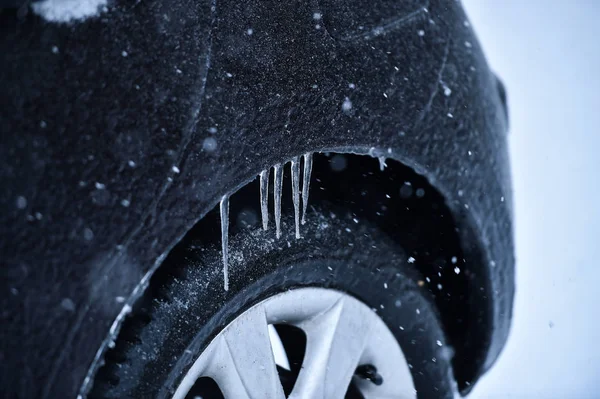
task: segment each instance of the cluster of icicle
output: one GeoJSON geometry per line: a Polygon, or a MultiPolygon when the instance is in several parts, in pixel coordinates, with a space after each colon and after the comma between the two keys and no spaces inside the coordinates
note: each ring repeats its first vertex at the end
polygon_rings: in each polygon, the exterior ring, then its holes
{"type": "MultiPolygon", "coordinates": [[[[220,203],[221,228],[222,240],[222,250],[224,285],[224,289],[227,291],[229,287],[228,268],[228,237],[229,215],[229,195],[224,195],[220,203]]],[[[295,216],[295,233],[296,239],[300,239],[300,157],[295,157],[291,160],[292,192],[295,216]]],[[[273,167],[274,171],[274,208],[276,231],[276,237],[281,238],[281,204],[283,180],[283,164],[277,164],[273,167]]],[[[302,195],[302,213],[301,224],[304,224],[308,201],[309,193],[310,179],[312,167],[312,153],[307,153],[303,155],[303,179],[301,195],[302,195]]],[[[260,197],[262,224],[265,231],[268,230],[269,215],[268,214],[268,187],[270,168],[260,173],[260,197]]]]}

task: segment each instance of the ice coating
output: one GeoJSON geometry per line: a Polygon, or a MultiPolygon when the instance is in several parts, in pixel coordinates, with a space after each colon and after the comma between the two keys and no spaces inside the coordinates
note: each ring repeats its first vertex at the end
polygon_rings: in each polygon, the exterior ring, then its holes
{"type": "Polygon", "coordinates": [[[265,170],[260,173],[260,194],[261,210],[262,224],[265,231],[268,229],[268,185],[270,170],[270,168],[265,170]]]}
{"type": "Polygon", "coordinates": [[[299,190],[300,182],[300,157],[294,157],[291,162],[292,188],[293,203],[294,207],[295,221],[295,233],[296,239],[300,239],[300,188],[299,190]]]}
{"type": "Polygon", "coordinates": [[[274,207],[276,230],[276,237],[280,239],[281,233],[281,228],[280,224],[281,220],[281,201],[283,181],[283,169],[281,164],[276,164],[274,167],[274,207]]]}
{"type": "Polygon", "coordinates": [[[229,286],[228,269],[228,235],[229,213],[229,197],[230,196],[226,195],[222,197],[220,204],[221,229],[222,243],[223,272],[224,278],[224,290],[228,291],[229,286]]]}
{"type": "Polygon", "coordinates": [[[304,160],[303,169],[302,197],[302,204],[303,208],[302,215],[302,219],[301,223],[305,225],[305,219],[308,202],[309,196],[310,180],[312,168],[312,164],[313,154],[309,152],[303,155],[303,162],[304,160]]]}

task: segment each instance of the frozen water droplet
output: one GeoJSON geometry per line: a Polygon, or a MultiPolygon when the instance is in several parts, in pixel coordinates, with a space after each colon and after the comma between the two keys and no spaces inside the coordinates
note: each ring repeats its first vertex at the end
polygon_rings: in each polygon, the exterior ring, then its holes
{"type": "Polygon", "coordinates": [[[118,303],[124,303],[125,301],[125,297],[121,296],[117,296],[116,298],[115,296],[115,301],[118,303]]]}
{"type": "Polygon", "coordinates": [[[459,267],[455,267],[454,270],[455,274],[457,274],[457,276],[460,272],[460,268],[459,267]]]}
{"type": "Polygon", "coordinates": [[[472,45],[469,41],[465,41],[464,43],[465,47],[470,48],[472,47],[472,45]]]}
{"type": "Polygon", "coordinates": [[[424,30],[418,30],[417,32],[418,36],[423,37],[425,34],[424,30]]]}
{"type": "Polygon", "coordinates": [[[203,150],[210,152],[215,151],[217,147],[217,142],[215,138],[213,137],[208,137],[204,139],[203,144],[203,150]]]}
{"type": "Polygon", "coordinates": [[[295,221],[295,235],[296,239],[300,239],[300,174],[300,161],[299,157],[294,157],[291,162],[292,186],[292,193],[294,209],[295,221]]]}
{"type": "Polygon", "coordinates": [[[388,284],[386,283],[383,284],[384,288],[384,289],[388,289],[388,284]]]}
{"type": "Polygon", "coordinates": [[[175,166],[172,166],[172,171],[177,174],[181,173],[180,172],[180,170],[177,166],[173,165],[175,166]]]}
{"type": "Polygon", "coordinates": [[[100,182],[96,182],[95,185],[96,189],[101,190],[105,189],[106,185],[100,182]]]}
{"type": "Polygon", "coordinates": [[[209,133],[212,134],[216,134],[218,131],[217,127],[210,127],[208,130],[209,133]]]}
{"type": "Polygon", "coordinates": [[[400,299],[397,299],[395,302],[395,307],[401,307],[402,303],[400,299]]]}
{"type": "Polygon", "coordinates": [[[41,120],[39,124],[40,128],[44,129],[48,126],[47,125],[46,121],[42,120],[41,120]]]}
{"type": "Polygon", "coordinates": [[[411,256],[411,257],[408,258],[408,263],[412,263],[411,264],[415,262],[416,260],[415,258],[411,256]]]}
{"type": "Polygon", "coordinates": [[[309,152],[303,155],[303,172],[302,195],[302,203],[303,207],[302,216],[302,224],[305,224],[306,220],[305,219],[307,208],[309,196],[310,182],[312,167],[313,154],[309,152]]]}
{"type": "Polygon", "coordinates": [[[349,83],[348,87],[351,89],[355,89],[356,87],[357,86],[353,83],[349,83]]]}
{"type": "Polygon", "coordinates": [[[25,209],[27,206],[27,200],[26,198],[22,196],[18,196],[16,200],[16,205],[18,209],[25,209]]]}
{"type": "Polygon", "coordinates": [[[454,264],[458,263],[457,262],[457,257],[455,256],[454,255],[451,259],[451,263],[454,264]]]}
{"type": "Polygon", "coordinates": [[[342,104],[342,111],[347,112],[351,110],[352,108],[352,103],[348,97],[346,97],[342,104]]]}
{"type": "Polygon", "coordinates": [[[59,52],[59,48],[56,46],[52,46],[52,49],[51,50],[53,54],[58,54],[59,52]]]}
{"type": "Polygon", "coordinates": [[[260,173],[260,192],[261,212],[262,224],[265,231],[268,229],[268,185],[270,169],[266,169],[260,173]]]}
{"type": "Polygon", "coordinates": [[[221,231],[222,247],[223,274],[224,278],[224,290],[228,291],[229,287],[228,264],[228,237],[229,215],[229,197],[226,195],[222,197],[220,204],[221,231]]]}
{"type": "Polygon", "coordinates": [[[122,199],[124,200],[121,200],[121,205],[124,207],[129,207],[130,203],[130,201],[126,199],[122,199]]]}
{"type": "Polygon", "coordinates": [[[490,260],[490,265],[491,267],[495,267],[496,266],[496,262],[492,260],[491,262],[490,260]]]}
{"type": "Polygon", "coordinates": [[[230,73],[226,73],[226,75],[229,79],[230,78],[234,76],[230,73]]]}
{"type": "Polygon", "coordinates": [[[128,163],[129,166],[133,168],[133,167],[137,166],[136,165],[135,161],[131,160],[129,160],[128,163]]]}
{"type": "Polygon", "coordinates": [[[385,167],[387,166],[386,163],[386,158],[383,156],[379,156],[378,159],[379,161],[380,171],[384,171],[385,167]]]}
{"type": "Polygon", "coordinates": [[[283,182],[283,169],[281,164],[276,164],[274,167],[274,208],[276,228],[276,238],[280,238],[281,234],[281,225],[280,227],[281,219],[281,202],[283,182]]]}
{"type": "Polygon", "coordinates": [[[253,34],[253,30],[252,28],[248,28],[246,32],[247,35],[250,36],[253,34]]]}
{"type": "Polygon", "coordinates": [[[438,290],[442,290],[443,287],[442,284],[437,284],[437,288],[438,290]]]}
{"type": "Polygon", "coordinates": [[[75,303],[69,298],[63,298],[61,302],[61,307],[66,310],[71,312],[75,311],[75,303]]]}
{"type": "Polygon", "coordinates": [[[316,20],[320,20],[322,18],[322,14],[320,12],[317,12],[313,13],[313,19],[316,20]]]}
{"type": "Polygon", "coordinates": [[[123,56],[121,57],[126,57],[128,56],[128,52],[126,51],[122,51],[121,55],[123,56]]]}
{"type": "Polygon", "coordinates": [[[425,193],[425,190],[422,188],[420,188],[416,190],[416,195],[419,199],[420,198],[424,197],[425,193]]]}
{"type": "Polygon", "coordinates": [[[463,190],[458,190],[458,192],[457,192],[459,197],[462,197],[464,193],[463,190]]]}
{"type": "Polygon", "coordinates": [[[437,346],[442,347],[442,342],[440,340],[436,340],[436,342],[437,346]]]}
{"type": "Polygon", "coordinates": [[[420,314],[420,309],[417,308],[416,310],[416,314],[420,314]]]}
{"type": "Polygon", "coordinates": [[[453,114],[451,113],[447,113],[447,117],[449,118],[453,118],[453,114]]]}

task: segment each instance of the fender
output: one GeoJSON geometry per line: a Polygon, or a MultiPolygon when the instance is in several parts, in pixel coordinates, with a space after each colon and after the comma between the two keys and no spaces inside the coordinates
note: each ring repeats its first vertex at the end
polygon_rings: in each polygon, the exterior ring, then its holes
{"type": "Polygon", "coordinates": [[[272,165],[310,151],[345,151],[393,158],[416,170],[444,195],[456,221],[473,281],[482,287],[471,299],[481,307],[481,324],[487,331],[485,342],[472,344],[477,357],[474,372],[458,380],[463,393],[491,366],[506,341],[512,312],[514,263],[512,232],[512,198],[506,138],[507,118],[505,99],[458,2],[414,0],[406,1],[327,0],[315,1],[151,0],[128,5],[118,1],[98,17],[74,24],[49,23],[34,15],[0,14],[0,185],[0,260],[2,267],[1,385],[9,397],[72,397],[85,392],[92,366],[101,358],[101,350],[167,253],[226,194],[232,193],[272,165]]]}

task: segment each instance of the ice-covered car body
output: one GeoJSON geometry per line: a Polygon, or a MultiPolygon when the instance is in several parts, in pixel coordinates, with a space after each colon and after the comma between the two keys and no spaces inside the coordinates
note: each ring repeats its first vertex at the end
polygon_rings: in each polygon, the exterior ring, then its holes
{"type": "Polygon", "coordinates": [[[507,338],[514,289],[511,192],[506,140],[507,116],[503,90],[489,67],[459,2],[440,0],[364,0],[278,1],[157,0],[140,2],[115,1],[86,21],[54,22],[24,11],[3,10],[0,16],[0,207],[0,258],[2,274],[2,390],[10,397],[68,397],[83,393],[109,339],[155,269],[178,240],[226,194],[234,192],[266,168],[306,152],[327,151],[350,152],[397,160],[424,176],[443,195],[455,221],[464,254],[464,291],[454,311],[458,320],[469,314],[468,322],[452,328],[456,377],[463,393],[493,363],[507,338]]]}

